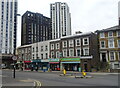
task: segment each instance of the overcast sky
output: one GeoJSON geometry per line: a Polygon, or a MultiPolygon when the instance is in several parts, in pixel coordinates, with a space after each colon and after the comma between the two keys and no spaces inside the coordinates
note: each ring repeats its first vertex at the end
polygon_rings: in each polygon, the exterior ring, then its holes
{"type": "MultiPolygon", "coordinates": [[[[75,31],[79,31],[86,32],[90,31],[94,32],[96,30],[106,29],[107,28],[118,25],[118,3],[120,0],[18,0],[18,13],[22,15],[21,16],[28,10],[28,11],[37,12],[43,14],[45,16],[50,17],[50,3],[59,2],[66,2],[68,5],[70,9],[71,17],[72,34],[76,33],[75,32],[75,31]]],[[[18,25],[17,42],[17,46],[20,46],[21,44],[21,17],[18,17],[18,25]]]]}

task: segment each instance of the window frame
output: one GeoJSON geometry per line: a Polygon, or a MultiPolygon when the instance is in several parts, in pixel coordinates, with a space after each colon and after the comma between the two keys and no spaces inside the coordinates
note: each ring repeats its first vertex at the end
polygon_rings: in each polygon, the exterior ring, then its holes
{"type": "Polygon", "coordinates": [[[115,52],[110,52],[109,53],[109,60],[112,61],[115,61],[115,52]],[[114,57],[113,55],[114,59],[112,60],[111,57],[111,53],[113,53],[114,57]]]}
{"type": "Polygon", "coordinates": [[[103,39],[101,42],[100,40],[100,48],[106,48],[106,43],[103,39]],[[104,42],[104,47],[102,47],[102,42],[104,42]]]}
{"type": "Polygon", "coordinates": [[[87,37],[88,38],[83,38],[83,45],[89,45],[89,38],[87,37]],[[87,39],[87,44],[85,44],[85,39],[87,39]]]}
{"type": "Polygon", "coordinates": [[[103,32],[100,33],[100,38],[105,38],[105,33],[103,32]]]}
{"type": "Polygon", "coordinates": [[[90,54],[89,47],[85,47],[84,49],[83,47],[83,55],[85,56],[88,56],[90,54]],[[86,49],[88,49],[88,54],[86,55],[85,50],[86,49]]]}
{"type": "Polygon", "coordinates": [[[113,43],[115,43],[114,40],[115,39],[110,39],[108,41],[108,48],[115,48],[115,44],[113,43]],[[114,46],[110,47],[110,41],[112,40],[113,42],[112,41],[113,45],[114,46]]]}
{"type": "Polygon", "coordinates": [[[80,38],[78,39],[76,39],[76,46],[82,46],[81,45],[81,39],[80,38]],[[78,44],[77,40],[78,42],[79,39],[79,45],[78,44]]]}

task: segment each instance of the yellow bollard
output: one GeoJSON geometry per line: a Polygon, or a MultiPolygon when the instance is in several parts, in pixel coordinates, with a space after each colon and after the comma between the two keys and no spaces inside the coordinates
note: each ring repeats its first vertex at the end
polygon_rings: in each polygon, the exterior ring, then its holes
{"type": "Polygon", "coordinates": [[[66,70],[64,68],[63,73],[65,76],[66,74],[66,70]]]}
{"type": "Polygon", "coordinates": [[[86,73],[84,69],[82,72],[83,77],[87,76],[86,75],[86,73]]]}

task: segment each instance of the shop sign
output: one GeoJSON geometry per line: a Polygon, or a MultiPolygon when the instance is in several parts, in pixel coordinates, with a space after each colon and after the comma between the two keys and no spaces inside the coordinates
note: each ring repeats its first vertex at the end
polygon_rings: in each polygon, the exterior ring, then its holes
{"type": "Polygon", "coordinates": [[[34,59],[36,60],[32,60],[32,62],[41,62],[41,60],[39,59],[34,59]]]}
{"type": "Polygon", "coordinates": [[[59,58],[55,58],[57,59],[49,59],[49,62],[59,62],[59,58]]]}
{"type": "Polygon", "coordinates": [[[41,60],[41,62],[49,62],[49,60],[41,60]]]}
{"type": "Polygon", "coordinates": [[[31,63],[31,61],[24,61],[24,63],[31,63]]]}
{"type": "Polygon", "coordinates": [[[61,61],[64,61],[62,62],[67,61],[80,61],[80,58],[61,58],[61,61]]]}

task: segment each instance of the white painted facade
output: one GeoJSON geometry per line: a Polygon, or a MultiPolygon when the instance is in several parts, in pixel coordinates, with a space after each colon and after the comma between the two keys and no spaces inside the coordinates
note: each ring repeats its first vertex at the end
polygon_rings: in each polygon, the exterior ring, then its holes
{"type": "Polygon", "coordinates": [[[70,14],[68,5],[65,3],[58,2],[50,4],[50,9],[52,24],[52,39],[62,38],[60,37],[64,36],[71,35],[71,14],[70,14]]]}
{"type": "Polygon", "coordinates": [[[49,57],[49,42],[51,41],[42,41],[44,42],[40,42],[32,44],[31,43],[32,49],[32,59],[48,59],[49,57]]]}
{"type": "Polygon", "coordinates": [[[16,47],[16,40],[17,24],[17,16],[16,18],[17,14],[17,0],[0,0],[0,53],[5,54],[13,54],[14,52],[15,47],[16,49],[15,45],[16,47]]]}

